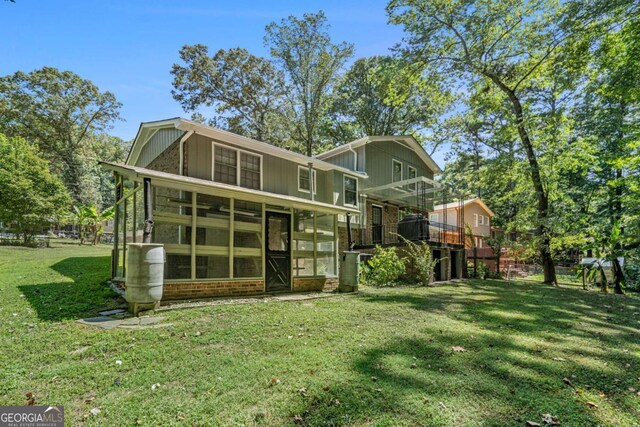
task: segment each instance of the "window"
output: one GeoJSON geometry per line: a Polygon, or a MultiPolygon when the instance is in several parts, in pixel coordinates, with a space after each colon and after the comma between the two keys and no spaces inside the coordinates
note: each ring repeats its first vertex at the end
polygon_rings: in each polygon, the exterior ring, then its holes
{"type": "Polygon", "coordinates": [[[262,156],[255,154],[214,144],[214,163],[213,180],[217,182],[233,185],[238,185],[242,187],[259,190],[262,186],[261,178],[262,166],[262,156]]]}
{"type": "MultiPolygon", "coordinates": [[[[417,176],[417,170],[416,168],[412,166],[408,166],[407,171],[408,169],[408,179],[416,178],[417,176]]],[[[415,192],[417,184],[416,183],[412,183],[408,185],[408,189],[415,192]]]]}
{"type": "MultiPolygon", "coordinates": [[[[311,183],[309,177],[309,168],[302,166],[298,166],[298,190],[306,193],[310,193],[311,183]]],[[[314,194],[318,193],[317,192],[317,188],[316,181],[317,179],[316,174],[316,170],[313,170],[314,194]]]]}
{"type": "Polygon", "coordinates": [[[479,221],[478,214],[474,214],[474,222],[476,228],[479,224],[479,221]]]}
{"type": "Polygon", "coordinates": [[[490,218],[487,216],[485,216],[485,225],[489,226],[490,224],[490,218]]]}
{"type": "Polygon", "coordinates": [[[357,206],[357,179],[349,176],[344,176],[344,205],[357,206]]]}
{"type": "Polygon", "coordinates": [[[484,225],[484,217],[485,216],[481,215],[479,217],[479,223],[480,225],[484,225]]]}
{"type": "Polygon", "coordinates": [[[431,213],[430,216],[430,221],[434,222],[438,222],[439,220],[439,214],[437,213],[431,213]]]}
{"type": "Polygon", "coordinates": [[[214,181],[232,185],[237,185],[237,152],[234,150],[219,146],[215,146],[214,181]]]}
{"type": "Polygon", "coordinates": [[[402,180],[402,163],[394,159],[393,161],[392,159],[392,182],[397,182],[402,180]]]}
{"type": "Polygon", "coordinates": [[[252,189],[260,189],[261,187],[260,179],[261,169],[261,157],[244,152],[240,152],[240,186],[252,189]]]}

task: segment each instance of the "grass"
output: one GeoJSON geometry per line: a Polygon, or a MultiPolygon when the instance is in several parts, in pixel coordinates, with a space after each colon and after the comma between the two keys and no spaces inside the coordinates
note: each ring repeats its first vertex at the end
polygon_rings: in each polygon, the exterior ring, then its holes
{"type": "Polygon", "coordinates": [[[540,422],[542,412],[558,417],[562,426],[638,426],[640,414],[640,391],[640,301],[637,297],[606,295],[573,288],[552,288],[536,284],[495,281],[474,281],[430,288],[363,289],[360,294],[312,301],[205,307],[164,313],[171,327],[133,331],[92,329],[73,322],[77,318],[95,315],[100,309],[116,307],[121,303],[104,284],[109,272],[109,247],[64,246],[51,249],[0,248],[0,405],[24,405],[24,394],[32,391],[38,404],[64,404],[68,425],[298,425],[321,426],[343,425],[408,426],[523,426],[527,420],[540,422]],[[464,347],[464,352],[452,351],[453,346],[464,347]],[[93,408],[101,409],[98,415],[90,415],[93,408]]]}

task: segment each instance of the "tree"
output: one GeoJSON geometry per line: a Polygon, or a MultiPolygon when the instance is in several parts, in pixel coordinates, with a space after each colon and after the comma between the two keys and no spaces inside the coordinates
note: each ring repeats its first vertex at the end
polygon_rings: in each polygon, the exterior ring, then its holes
{"type": "MultiPolygon", "coordinates": [[[[567,76],[566,70],[574,66],[572,61],[567,61],[566,53],[572,49],[579,51],[581,40],[576,40],[575,34],[587,31],[598,18],[597,13],[581,4],[569,2],[558,5],[550,0],[506,0],[497,3],[489,0],[426,1],[422,0],[392,0],[387,7],[393,23],[402,24],[410,35],[405,51],[407,55],[445,74],[451,74],[471,85],[480,83],[502,95],[502,99],[510,106],[512,123],[518,134],[520,149],[527,159],[528,170],[536,201],[536,228],[539,239],[539,250],[546,283],[557,283],[550,246],[552,237],[549,190],[545,185],[539,153],[543,146],[536,138],[531,117],[541,102],[533,97],[537,92],[537,85],[557,82],[542,81],[539,77],[556,75],[567,76]]],[[[573,55],[570,60],[574,60],[581,55],[573,55]]],[[[556,116],[550,115],[546,119],[553,120],[556,116]]]]}
{"type": "Polygon", "coordinates": [[[0,130],[10,137],[20,136],[35,144],[50,163],[53,172],[60,176],[75,201],[88,202],[87,189],[82,184],[83,178],[88,172],[84,158],[90,151],[89,141],[91,136],[107,130],[113,121],[119,119],[120,104],[111,92],[102,92],[91,82],[69,71],[61,71],[52,67],[46,67],[29,73],[19,72],[0,78],[0,130]]]}
{"type": "Polygon", "coordinates": [[[104,230],[104,223],[113,218],[115,214],[115,209],[113,205],[103,210],[101,210],[94,205],[89,205],[87,206],[73,206],[72,210],[67,217],[67,222],[77,226],[80,245],[84,245],[87,233],[91,233],[92,237],[91,241],[93,245],[97,245],[104,230]]]}
{"type": "Polygon", "coordinates": [[[435,76],[426,76],[421,68],[417,69],[403,59],[386,56],[376,56],[368,58],[359,58],[335,87],[335,98],[331,110],[336,116],[337,126],[341,126],[343,122],[352,123],[357,130],[359,137],[366,135],[406,135],[411,134],[421,139],[423,131],[434,123],[436,117],[442,113],[449,100],[446,90],[439,85],[435,76]]]}
{"type": "Polygon", "coordinates": [[[283,102],[285,93],[283,72],[276,69],[270,60],[252,55],[246,49],[236,48],[227,50],[221,49],[209,57],[208,48],[202,44],[184,46],[180,51],[180,57],[184,65],[174,64],[170,73],[174,76],[172,94],[186,112],[193,112],[202,107],[213,107],[217,115],[212,121],[231,131],[266,142],[277,143],[287,139],[286,126],[279,126],[287,122],[281,118],[285,114],[283,102]]]}
{"type": "Polygon", "coordinates": [[[86,233],[91,221],[91,210],[87,207],[83,207],[73,206],[72,210],[68,217],[68,222],[76,226],[78,231],[78,237],[80,241],[80,245],[84,244],[86,237],[86,233]]]}
{"type": "Polygon", "coordinates": [[[8,138],[0,133],[0,221],[6,224],[22,237],[25,245],[29,244],[35,235],[42,232],[44,228],[56,221],[64,214],[69,202],[69,197],[63,183],[60,179],[50,173],[48,162],[40,157],[35,148],[22,138],[8,138]]]}
{"type": "Polygon", "coordinates": [[[344,64],[353,55],[353,46],[344,42],[337,44],[332,43],[327,31],[329,27],[324,12],[304,14],[302,18],[290,16],[278,24],[274,22],[267,25],[264,40],[265,46],[269,47],[272,57],[285,73],[288,86],[286,94],[293,116],[293,129],[292,138],[301,144],[307,155],[311,156],[318,141],[320,128],[325,114],[331,104],[331,90],[344,64]]]}

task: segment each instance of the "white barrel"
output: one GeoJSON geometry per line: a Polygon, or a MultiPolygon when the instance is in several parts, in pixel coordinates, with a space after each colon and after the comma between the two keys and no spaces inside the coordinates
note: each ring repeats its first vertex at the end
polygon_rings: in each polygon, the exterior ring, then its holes
{"type": "Polygon", "coordinates": [[[154,303],[160,301],[162,297],[163,289],[164,266],[165,258],[164,249],[162,244],[139,243],[131,243],[127,245],[126,257],[127,257],[126,269],[125,298],[128,303],[154,303]]]}

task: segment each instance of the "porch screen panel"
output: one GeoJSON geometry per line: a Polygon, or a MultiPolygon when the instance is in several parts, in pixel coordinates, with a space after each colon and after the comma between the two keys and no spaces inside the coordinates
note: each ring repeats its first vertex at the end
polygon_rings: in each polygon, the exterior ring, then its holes
{"type": "Polygon", "coordinates": [[[120,195],[124,195],[128,194],[127,198],[122,198],[117,205],[118,213],[118,236],[117,261],[116,276],[124,278],[126,275],[126,258],[127,244],[133,242],[134,229],[133,206],[133,195],[131,192],[134,188],[135,183],[132,181],[123,177],[121,184],[121,191],[120,195]]]}
{"type": "Polygon", "coordinates": [[[124,277],[124,256],[126,244],[124,231],[125,229],[126,218],[125,217],[125,203],[121,203],[116,206],[118,212],[117,237],[118,247],[116,248],[117,252],[117,260],[116,277],[124,277]]]}
{"type": "Polygon", "coordinates": [[[136,243],[142,243],[143,239],[144,229],[144,195],[143,190],[139,190],[135,195],[135,221],[134,238],[136,243]]]}
{"type": "Polygon", "coordinates": [[[314,269],[314,236],[315,232],[314,225],[313,212],[301,210],[294,210],[294,217],[293,250],[293,273],[295,277],[312,276],[315,274],[314,269]]]}
{"type": "Polygon", "coordinates": [[[335,243],[334,219],[335,215],[329,214],[317,213],[316,219],[317,263],[317,270],[316,275],[323,276],[331,276],[336,274],[335,265],[336,248],[335,243]]]}
{"type": "Polygon", "coordinates": [[[196,225],[196,279],[218,279],[230,277],[229,266],[230,210],[230,199],[211,195],[198,193],[196,199],[197,210],[196,225]]]}
{"type": "Polygon", "coordinates": [[[191,192],[162,187],[153,186],[153,195],[154,224],[152,238],[152,242],[164,244],[166,255],[164,279],[191,279],[191,249],[189,231],[191,223],[191,192]]]}
{"type": "Polygon", "coordinates": [[[234,233],[233,237],[234,245],[233,271],[234,278],[256,278],[262,276],[262,254],[263,250],[262,233],[263,222],[262,221],[262,204],[239,200],[234,200],[234,233]]]}

